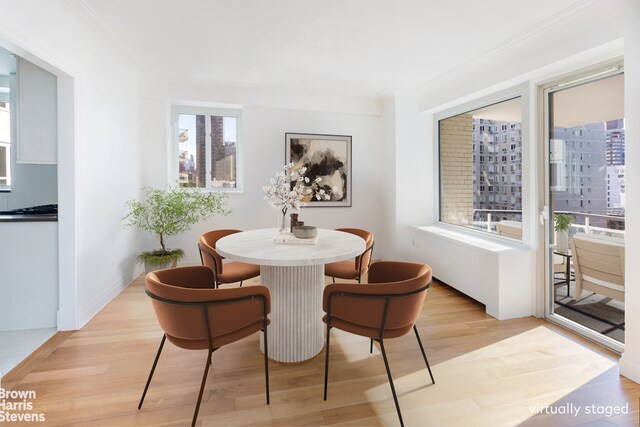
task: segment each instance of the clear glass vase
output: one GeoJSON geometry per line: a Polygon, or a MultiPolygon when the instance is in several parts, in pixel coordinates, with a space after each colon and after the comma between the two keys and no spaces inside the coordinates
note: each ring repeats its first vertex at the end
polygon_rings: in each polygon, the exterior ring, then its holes
{"type": "Polygon", "coordinates": [[[278,215],[277,230],[279,234],[285,234],[290,232],[290,226],[289,217],[286,212],[285,213],[281,213],[278,215]]]}

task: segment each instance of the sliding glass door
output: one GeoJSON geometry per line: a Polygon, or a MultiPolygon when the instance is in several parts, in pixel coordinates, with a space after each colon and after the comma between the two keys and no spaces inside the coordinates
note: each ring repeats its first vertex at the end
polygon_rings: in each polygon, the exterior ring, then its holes
{"type": "Polygon", "coordinates": [[[625,216],[625,157],[624,76],[619,66],[585,77],[569,79],[545,90],[547,129],[547,186],[547,261],[546,266],[549,288],[547,294],[547,313],[550,318],[613,348],[619,348],[624,341],[624,250],[625,216]]]}

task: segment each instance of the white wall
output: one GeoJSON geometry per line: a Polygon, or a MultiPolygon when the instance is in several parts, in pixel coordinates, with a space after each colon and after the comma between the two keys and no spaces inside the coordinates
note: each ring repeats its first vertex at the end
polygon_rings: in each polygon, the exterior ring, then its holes
{"type": "MultiPolygon", "coordinates": [[[[306,207],[300,213],[300,219],[306,223],[325,228],[354,227],[369,229],[375,234],[380,233],[379,214],[381,208],[379,188],[384,171],[380,164],[381,139],[380,132],[380,116],[373,114],[365,114],[303,110],[245,105],[242,109],[242,141],[244,180],[244,191],[240,194],[231,194],[230,206],[234,213],[226,217],[217,217],[197,225],[188,233],[168,238],[169,246],[182,248],[186,253],[185,263],[200,263],[196,245],[198,237],[202,232],[218,228],[252,229],[276,226],[278,213],[263,200],[262,186],[268,184],[270,178],[281,169],[285,162],[285,132],[352,135],[352,207],[316,208],[306,207]]],[[[185,92],[170,92],[160,97],[144,97],[141,104],[142,127],[145,131],[145,152],[150,154],[144,157],[145,184],[161,188],[172,180],[167,167],[169,142],[168,113],[172,99],[179,99],[183,103],[185,92]]],[[[218,94],[214,91],[192,100],[196,103],[209,102],[219,102],[218,94]]],[[[159,245],[149,236],[145,236],[146,249],[151,249],[159,245]]]]}
{"type": "MultiPolygon", "coordinates": [[[[534,87],[538,83],[620,55],[624,41],[625,69],[625,100],[627,135],[627,164],[640,162],[640,148],[634,142],[640,133],[640,39],[639,32],[640,12],[637,1],[627,0],[623,2],[596,2],[563,21],[547,23],[541,30],[528,34],[526,38],[513,43],[506,43],[499,49],[488,53],[421,88],[418,100],[420,111],[426,111],[426,120],[433,121],[433,113],[527,81],[534,87]]],[[[638,381],[640,377],[640,274],[632,268],[633,263],[627,262],[626,333],[626,351],[621,363],[622,373],[638,381]]],[[[636,220],[640,207],[640,192],[632,190],[640,185],[640,172],[628,167],[627,186],[627,259],[635,259],[640,253],[640,229],[636,220]]],[[[396,134],[396,151],[425,151],[427,168],[438,168],[437,159],[432,155],[435,142],[431,132],[423,139],[417,138],[418,131],[404,135],[396,134]]],[[[532,156],[537,150],[532,146],[528,165],[531,169],[531,202],[535,205],[541,190],[537,179],[540,167],[532,156]]],[[[409,168],[397,168],[398,192],[402,192],[402,183],[408,182],[415,172],[409,168]]],[[[423,196],[429,205],[438,206],[437,194],[434,187],[426,186],[423,196]]],[[[542,234],[533,231],[525,243],[534,248],[540,247],[539,240],[542,234]]],[[[411,224],[399,216],[396,223],[383,225],[401,230],[411,224]]],[[[415,113],[396,109],[396,123],[403,120],[402,115],[411,118],[415,113]]],[[[531,141],[541,142],[539,129],[532,128],[530,132],[531,141]]],[[[542,298],[540,278],[531,293],[538,299],[542,298]]],[[[534,115],[539,106],[533,98],[531,106],[534,115]]],[[[541,253],[532,271],[540,270],[541,253]]],[[[426,215],[422,225],[436,220],[426,215]]],[[[456,260],[456,253],[445,254],[450,260],[456,260]]],[[[533,206],[532,219],[540,206],[533,206]]]]}
{"type": "Polygon", "coordinates": [[[125,214],[124,201],[138,196],[141,183],[138,91],[139,71],[123,53],[117,41],[110,39],[80,2],[3,2],[0,17],[0,45],[58,76],[60,96],[64,105],[59,105],[59,115],[65,120],[59,131],[59,161],[60,247],[61,329],[73,329],[82,326],[134,278],[134,256],[141,248],[135,231],[121,229],[120,218],[125,214]]]}
{"type": "Polygon", "coordinates": [[[396,142],[395,147],[396,181],[395,204],[396,225],[394,229],[395,241],[395,258],[423,262],[423,258],[416,255],[413,243],[413,234],[409,226],[424,223],[431,223],[434,218],[434,205],[428,196],[432,191],[439,165],[433,163],[433,146],[424,143],[432,135],[432,121],[429,115],[420,113],[418,107],[418,99],[415,93],[396,94],[395,103],[396,142]]]}
{"type": "MultiPolygon", "coordinates": [[[[396,157],[396,117],[395,113],[396,105],[394,97],[390,96],[383,100],[381,119],[381,135],[383,143],[379,152],[380,160],[379,158],[380,165],[384,161],[385,168],[380,170],[380,174],[384,177],[378,190],[381,200],[392,201],[396,199],[397,195],[396,170],[397,172],[396,157]]],[[[396,218],[396,208],[395,203],[382,203],[378,209],[380,222],[385,225],[376,236],[375,258],[379,259],[394,259],[396,256],[396,234],[395,230],[396,218]]]]}

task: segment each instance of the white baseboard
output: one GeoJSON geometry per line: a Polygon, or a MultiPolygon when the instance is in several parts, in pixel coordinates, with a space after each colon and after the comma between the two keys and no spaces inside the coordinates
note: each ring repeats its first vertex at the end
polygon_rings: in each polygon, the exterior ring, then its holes
{"type": "Polygon", "coordinates": [[[87,305],[80,310],[79,323],[79,329],[83,327],[98,313],[110,302],[117,296],[139,275],[140,269],[138,266],[134,266],[131,271],[122,275],[120,279],[116,281],[99,293],[95,295],[87,305]]]}
{"type": "Polygon", "coordinates": [[[624,352],[619,362],[620,374],[633,381],[640,384],[640,358],[636,358],[634,359],[632,355],[626,352],[624,352]]]}

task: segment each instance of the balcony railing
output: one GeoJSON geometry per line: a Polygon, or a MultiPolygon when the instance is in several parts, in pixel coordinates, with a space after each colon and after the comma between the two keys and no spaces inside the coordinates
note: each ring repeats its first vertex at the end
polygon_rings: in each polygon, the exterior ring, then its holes
{"type": "MultiPolygon", "coordinates": [[[[569,215],[578,220],[571,223],[570,235],[581,232],[607,235],[617,237],[623,237],[625,233],[625,217],[621,216],[596,214],[571,211],[557,211],[554,213],[569,215]]],[[[473,209],[473,223],[475,228],[481,229],[490,232],[495,232],[497,223],[504,220],[522,221],[522,210],[481,209],[473,209]]]]}
{"type": "Polygon", "coordinates": [[[572,222],[571,226],[570,235],[574,234],[576,232],[582,232],[596,234],[602,234],[617,237],[624,237],[625,233],[625,217],[621,216],[595,214],[571,211],[556,211],[556,213],[569,215],[575,218],[583,218],[583,223],[572,222]]]}

